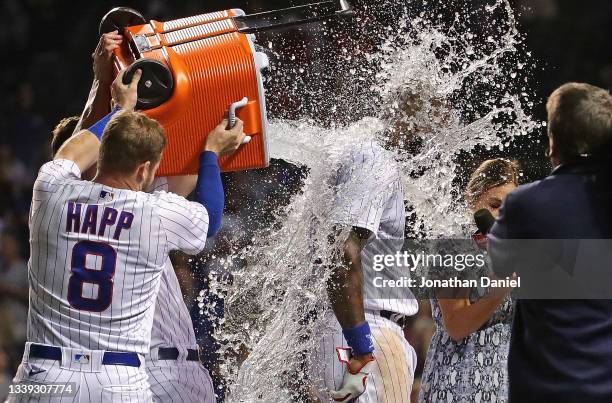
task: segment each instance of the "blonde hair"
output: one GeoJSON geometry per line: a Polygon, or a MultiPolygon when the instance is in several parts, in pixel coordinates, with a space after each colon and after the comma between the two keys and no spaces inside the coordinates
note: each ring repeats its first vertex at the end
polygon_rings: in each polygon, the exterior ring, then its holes
{"type": "Polygon", "coordinates": [[[474,206],[479,196],[493,188],[508,184],[513,184],[518,186],[519,182],[519,166],[517,162],[501,158],[485,160],[471,175],[466,188],[466,200],[470,206],[474,206]]]}
{"type": "Polygon", "coordinates": [[[574,158],[581,155],[597,153],[604,147],[608,146],[612,139],[612,97],[608,91],[598,87],[582,83],[566,83],[552,93],[547,102],[548,124],[548,134],[552,137],[559,157],[563,160],[574,158]]]}
{"type": "Polygon", "coordinates": [[[133,172],[140,164],[149,161],[154,164],[160,161],[162,152],[166,145],[166,139],[163,128],[156,120],[152,119],[141,113],[132,111],[122,111],[113,116],[104,130],[101,142],[98,163],[98,168],[103,171],[118,172],[126,174],[133,172]]]}

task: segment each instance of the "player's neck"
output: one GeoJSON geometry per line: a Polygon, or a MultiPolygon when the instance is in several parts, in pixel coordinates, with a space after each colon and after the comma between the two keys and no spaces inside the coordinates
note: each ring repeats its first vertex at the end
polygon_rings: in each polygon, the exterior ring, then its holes
{"type": "Polygon", "coordinates": [[[142,191],[142,186],[134,178],[125,175],[114,173],[98,172],[94,178],[93,182],[97,183],[114,188],[119,189],[125,189],[135,191],[142,191]]]}

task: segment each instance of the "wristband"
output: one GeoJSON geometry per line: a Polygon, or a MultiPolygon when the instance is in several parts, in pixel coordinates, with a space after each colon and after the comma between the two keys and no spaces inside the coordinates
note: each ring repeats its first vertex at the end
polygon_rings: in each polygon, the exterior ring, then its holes
{"type": "Polygon", "coordinates": [[[95,135],[99,140],[101,140],[104,130],[106,126],[110,120],[115,114],[121,110],[121,108],[117,106],[111,110],[111,112],[97,122],[88,129],[91,133],[95,135]]]}
{"type": "Polygon", "coordinates": [[[349,347],[351,348],[354,355],[363,355],[374,352],[374,348],[370,328],[367,321],[354,327],[342,330],[344,337],[346,340],[349,347]]]}

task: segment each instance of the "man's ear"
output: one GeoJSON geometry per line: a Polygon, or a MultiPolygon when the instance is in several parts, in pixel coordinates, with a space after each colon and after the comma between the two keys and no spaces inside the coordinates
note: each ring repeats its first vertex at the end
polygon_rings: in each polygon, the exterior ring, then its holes
{"type": "Polygon", "coordinates": [[[553,155],[554,152],[556,152],[556,150],[552,134],[549,133],[548,136],[548,155],[549,157],[553,155]]]}
{"type": "Polygon", "coordinates": [[[548,156],[550,159],[553,166],[554,167],[558,166],[560,163],[560,159],[558,153],[557,147],[554,141],[553,137],[551,133],[549,133],[548,138],[549,142],[548,149],[548,156]]]}
{"type": "Polygon", "coordinates": [[[147,177],[147,174],[149,170],[151,164],[150,161],[146,161],[138,166],[136,173],[136,178],[138,182],[139,183],[143,183],[147,177]]]}

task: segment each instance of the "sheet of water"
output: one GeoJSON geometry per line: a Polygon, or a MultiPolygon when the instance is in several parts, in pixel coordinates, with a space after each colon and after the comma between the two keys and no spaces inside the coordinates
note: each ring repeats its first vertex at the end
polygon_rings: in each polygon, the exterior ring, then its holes
{"type": "MultiPolygon", "coordinates": [[[[374,53],[362,56],[377,67],[370,80],[381,100],[378,116],[363,119],[341,126],[323,127],[306,120],[274,120],[270,125],[271,156],[307,166],[308,173],[300,193],[293,196],[288,206],[278,213],[278,225],[255,236],[252,245],[235,255],[247,260],[247,268],[234,274],[234,284],[227,289],[226,316],[215,336],[223,343],[227,358],[222,368],[231,385],[228,402],[284,402],[294,400],[291,396],[294,391],[308,389],[311,381],[307,376],[311,353],[317,343],[312,331],[325,332],[324,317],[329,308],[325,285],[328,274],[325,267],[342,236],[334,243],[329,243],[334,205],[333,183],[338,163],[350,148],[360,143],[374,140],[389,150],[403,174],[405,198],[417,217],[417,224],[426,236],[433,237],[458,234],[471,219],[453,181],[458,167],[457,156],[478,146],[503,149],[516,137],[537,130],[540,124],[532,120],[526,110],[531,105],[530,92],[521,75],[524,66],[519,49],[521,43],[513,13],[507,1],[498,0],[482,6],[479,16],[486,24],[489,16],[495,32],[486,38],[478,37],[463,22],[472,16],[457,14],[450,28],[438,26],[433,17],[425,12],[418,17],[401,22],[399,30],[380,30],[383,45],[374,53]],[[234,353],[241,347],[249,352],[247,359],[234,353]]],[[[356,99],[353,104],[367,103],[368,99],[356,99]]]]}

